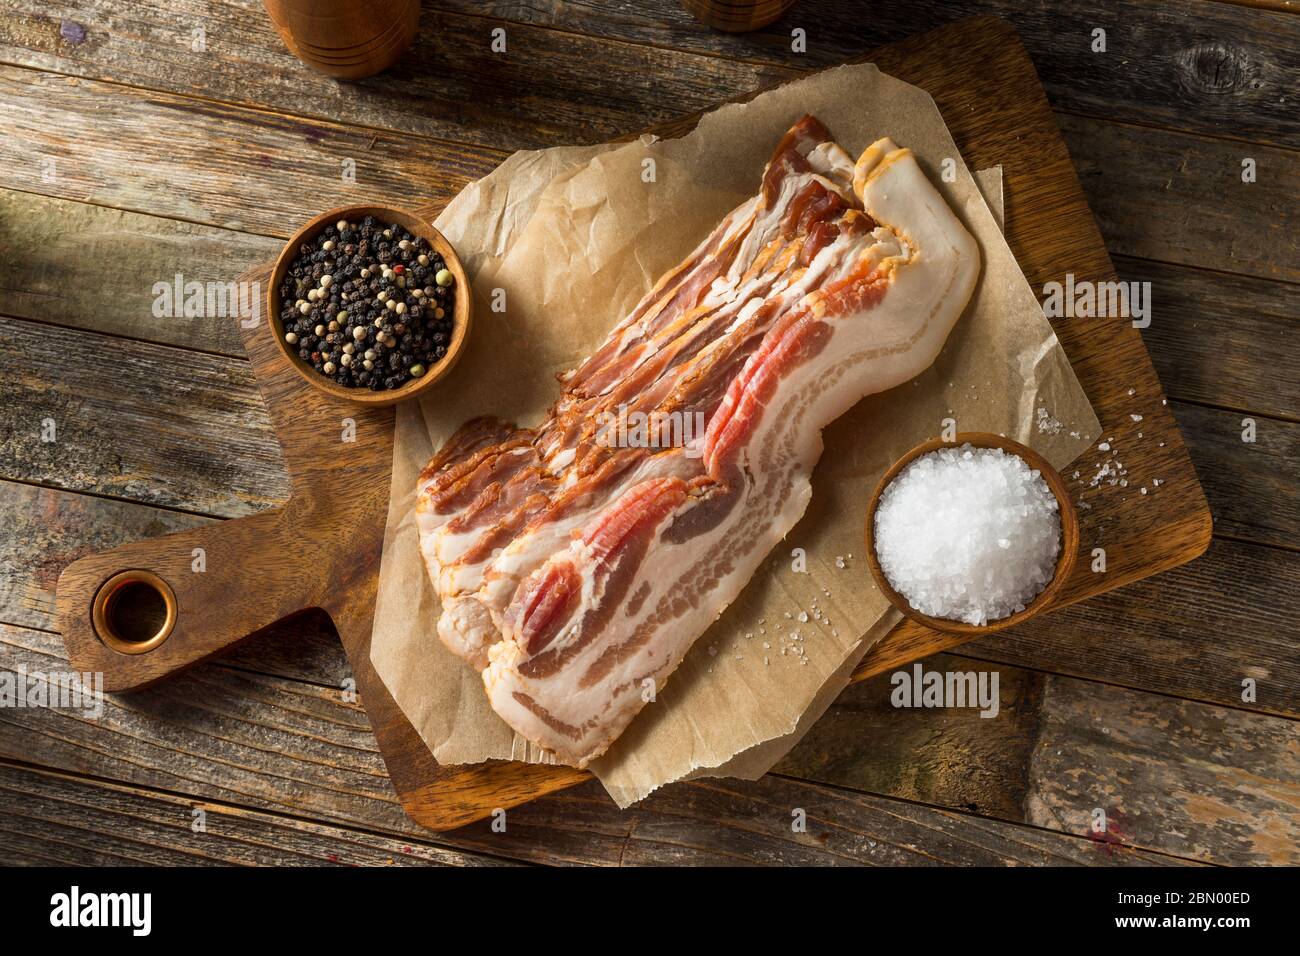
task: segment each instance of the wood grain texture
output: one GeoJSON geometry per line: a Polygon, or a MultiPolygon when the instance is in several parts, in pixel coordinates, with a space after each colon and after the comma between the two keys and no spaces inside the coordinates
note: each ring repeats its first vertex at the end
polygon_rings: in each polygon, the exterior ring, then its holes
{"type": "Polygon", "coordinates": [[[229,282],[239,273],[278,254],[280,242],[265,237],[0,188],[0,281],[0,311],[13,317],[240,357],[245,354],[235,326],[224,316],[154,316],[156,282],[174,284],[177,273],[187,282],[229,282]]]}
{"type": "MultiPolygon", "coordinates": [[[[403,814],[361,704],[343,701],[340,692],[205,664],[158,686],[130,695],[109,695],[97,720],[69,709],[0,708],[0,757],[69,773],[93,775],[133,789],[313,821],[326,826],[399,836],[411,843],[545,863],[833,863],[1166,865],[1186,862],[1129,845],[1102,847],[1085,838],[772,776],[757,782],[703,781],[666,788],[628,811],[620,811],[594,781],[507,811],[506,833],[494,832],[488,819],[435,837],[403,814]],[[796,807],[808,813],[807,833],[795,833],[791,825],[796,807]]],[[[58,635],[0,625],[0,670],[52,673],[68,667],[58,635]]],[[[42,839],[33,839],[28,854],[50,854],[42,839]]]]}
{"type": "Polygon", "coordinates": [[[49,630],[54,629],[55,587],[60,570],[77,557],[129,541],[146,539],[208,523],[209,519],[128,502],[76,494],[56,489],[5,481],[0,482],[0,524],[6,531],[0,538],[0,622],[49,630]]]}
{"type": "Polygon", "coordinates": [[[1066,674],[1080,674],[1126,686],[1295,717],[1300,716],[1300,698],[1293,677],[1300,665],[1300,632],[1294,598],[1300,591],[1300,554],[1217,538],[1203,559],[1109,593],[1082,605],[1060,609],[1041,621],[963,646],[966,655],[1066,674]],[[1249,704],[1242,703],[1242,681],[1248,677],[1258,682],[1258,700],[1249,704]]]}
{"type": "MultiPolygon", "coordinates": [[[[999,707],[996,718],[981,718],[977,709],[897,709],[891,703],[893,673],[883,674],[850,686],[835,701],[791,753],[773,768],[776,773],[1012,821],[1024,820],[1029,791],[1028,766],[1038,740],[1043,713],[1044,674],[944,652],[918,661],[926,671],[998,673],[999,707]]],[[[910,676],[914,664],[900,669],[910,676]]]]}
{"type": "Polygon", "coordinates": [[[898,710],[889,702],[893,686],[884,675],[847,690],[776,771],[814,780],[956,808],[1098,840],[1153,847],[1174,855],[1217,863],[1296,864],[1300,851],[1300,723],[1229,709],[940,654],[921,663],[926,670],[998,673],[1002,705],[996,717],[984,718],[974,709],[898,710]],[[1094,812],[1099,807],[1106,815],[1105,831],[1094,831],[1094,812]]]}
{"type": "MultiPolygon", "coordinates": [[[[0,480],[0,523],[8,532],[0,537],[0,622],[53,631],[55,627],[55,586],[61,569],[82,555],[211,523],[211,519],[131,502],[0,480]]],[[[341,689],[352,673],[328,615],[311,614],[277,624],[253,644],[233,649],[221,659],[230,666],[341,689]]]]}
{"type": "Polygon", "coordinates": [[[600,0],[432,0],[435,8],[482,14],[616,40],[638,42],[805,69],[834,64],[879,46],[977,14],[992,14],[1009,21],[1024,40],[1054,107],[1095,116],[1295,147],[1300,144],[1300,120],[1293,106],[1294,77],[1300,68],[1300,24],[1295,16],[1238,8],[1207,0],[1168,0],[1154,5],[1141,0],[1069,0],[1057,3],[1025,3],[1020,0],[919,0],[890,7],[888,16],[873,15],[856,0],[805,0],[778,22],[758,32],[735,35],[699,29],[685,9],[673,1],[610,5],[600,0]],[[1107,30],[1107,54],[1091,52],[1092,30],[1107,30]],[[791,31],[799,27],[806,32],[806,52],[793,52],[791,31]]]}
{"type": "MultiPolygon", "coordinates": [[[[263,576],[261,587],[271,595],[255,609],[206,608],[203,599],[236,585],[228,569],[241,549],[251,549],[255,566],[280,567],[293,555],[292,528],[327,525],[321,500],[304,493],[300,512],[291,498],[284,515],[300,514],[298,522],[269,515],[153,545],[138,545],[80,560],[64,572],[60,587],[60,623],[73,659],[81,669],[112,669],[107,681],[114,687],[140,686],[180,666],[203,659],[236,640],[242,623],[245,631],[260,628],[302,606],[322,606],[332,613],[366,699],[394,781],[408,811],[426,825],[444,828],[573,784],[584,776],[573,771],[513,764],[460,768],[438,768],[373,673],[368,654],[369,624],[379,550],[379,519],[368,537],[366,519],[341,553],[310,538],[307,582],[263,576]],[[129,659],[107,653],[83,622],[83,608],[97,584],[122,567],[146,567],[161,574],[175,589],[189,588],[210,619],[203,633],[190,626],[157,650],[129,659]],[[210,532],[221,535],[220,553],[228,553],[218,579],[186,579],[178,555],[210,532]]],[[[1007,233],[1032,284],[1037,275],[1059,276],[1062,259],[1083,277],[1111,278],[1109,261],[1089,220],[1070,164],[1034,75],[1012,32],[1003,24],[985,20],[896,45],[874,57],[883,68],[918,83],[934,94],[965,157],[978,168],[1002,160],[1008,181],[1022,183],[1024,206],[1012,206],[1007,233]],[[1057,217],[1071,218],[1076,228],[1062,232],[1057,217]],[[1000,100],[1002,110],[972,110],[1000,100]]],[[[1167,410],[1152,403],[1160,388],[1135,332],[1124,320],[1092,321],[1057,330],[1106,427],[1126,427],[1121,413],[1144,401],[1147,431],[1164,438],[1165,454],[1151,454],[1167,487],[1141,511],[1122,494],[1094,494],[1088,504],[1096,532],[1118,520],[1134,544],[1119,548],[1106,577],[1076,571],[1063,590],[1070,601],[1191,559],[1208,544],[1208,511],[1167,410]],[[1121,398],[1119,380],[1132,387],[1121,398]]],[[[315,484],[304,476],[337,452],[321,440],[322,421],[316,394],[293,395],[291,369],[272,361],[271,342],[246,329],[245,342],[271,409],[295,405],[298,417],[276,421],[297,489],[315,484]]],[[[907,622],[870,652],[857,673],[863,677],[958,641],[907,622]]],[[[372,436],[365,439],[374,456],[353,455],[353,468],[387,469],[392,446],[372,436]]],[[[664,133],[679,134],[695,122],[691,117],[665,128],[664,133]]]]}
{"type": "MultiPolygon", "coordinates": [[[[385,127],[372,132],[329,120],[303,120],[279,114],[0,67],[0,97],[18,107],[12,115],[0,114],[0,131],[12,139],[0,185],[269,235],[286,236],[313,211],[353,201],[444,202],[470,180],[486,173],[507,154],[496,147],[588,142],[638,129],[808,71],[807,61],[755,73],[750,65],[697,55],[686,62],[645,62],[646,46],[595,41],[524,27],[526,37],[501,56],[485,50],[492,21],[482,19],[458,49],[479,50],[486,63],[446,62],[445,76],[475,76],[486,86],[504,59],[519,56],[506,98],[494,110],[477,90],[465,94],[476,104],[459,127],[432,131],[457,138],[455,144],[414,135],[423,116],[436,115],[444,100],[415,103],[396,97],[381,117],[367,117],[338,106],[347,122],[385,127]],[[654,85],[633,84],[640,98],[603,100],[611,78],[657,76],[654,85]],[[521,109],[519,75],[564,76],[579,69],[572,86],[521,85],[533,106],[521,109]],[[356,162],[356,184],[343,183],[341,162],[356,162]],[[53,158],[56,182],[44,183],[42,161],[53,158]],[[223,168],[227,176],[192,176],[194,168],[223,168]],[[602,64],[602,80],[593,90],[590,73],[592,63],[602,64]],[[532,42],[570,44],[558,50],[529,48],[532,42]],[[81,116],[94,113],[95,128],[82,130],[81,116]],[[187,182],[182,194],[165,186],[174,180],[187,182]],[[544,136],[533,127],[539,116],[549,124],[544,136]]],[[[1260,178],[1253,184],[1240,183],[1242,143],[1067,114],[1059,120],[1112,251],[1201,267],[1295,280],[1300,268],[1300,242],[1287,214],[1300,183],[1300,169],[1289,150],[1252,146],[1260,178]]],[[[106,34],[106,41],[157,34],[160,50],[139,54],[134,62],[170,64],[137,82],[165,90],[232,98],[226,61],[192,54],[175,42],[166,11],[153,7],[156,22],[141,23],[106,34]]],[[[282,99],[295,82],[286,76],[251,99],[259,107],[312,109],[311,104],[282,99]]],[[[126,68],[115,60],[93,67],[76,60],[78,74],[111,76],[126,68]]],[[[14,52],[15,61],[50,66],[42,57],[14,52]]],[[[307,100],[342,96],[334,83],[330,94],[313,88],[307,100]]],[[[251,66],[247,81],[255,89],[266,71],[251,66]]],[[[977,116],[990,126],[998,118],[982,108],[977,116]]],[[[75,47],[60,40],[52,48],[70,53],[75,47]]],[[[358,93],[346,102],[365,102],[370,94],[358,93]]],[[[218,3],[213,16],[234,14],[218,3]]]]}
{"type": "Polygon", "coordinates": [[[0,762],[0,865],[129,866],[351,866],[506,865],[504,861],[485,856],[216,803],[209,799],[181,797],[128,786],[85,782],[71,776],[0,762]]]}
{"type": "Polygon", "coordinates": [[[247,364],[238,360],[0,317],[0,364],[17,372],[0,378],[0,456],[4,478],[44,483],[220,516],[248,514],[283,502],[289,491],[280,451],[247,364]],[[38,367],[59,370],[54,381],[27,371],[38,367]]]}
{"type": "Polygon", "coordinates": [[[1119,256],[1117,266],[1122,281],[1151,281],[1156,304],[1151,326],[1141,333],[1169,397],[1237,409],[1245,409],[1294,421],[1300,418],[1300,313],[1296,309],[1297,290],[1292,284],[1260,280],[1119,256]]]}
{"type": "Polygon", "coordinates": [[[1295,865],[1300,859],[1300,723],[1249,717],[1240,712],[1164,698],[1110,693],[1109,689],[1051,677],[1045,689],[1050,717],[1045,720],[1029,773],[1033,797],[1028,808],[1028,821],[1075,833],[1088,827],[1095,807],[1106,811],[1108,837],[1141,843],[1153,834],[1171,853],[1228,864],[1295,865]],[[1158,768],[1163,761],[1177,762],[1182,769],[1176,779],[1169,779],[1158,768]]]}
{"type": "Polygon", "coordinates": [[[1219,532],[1300,552],[1300,423],[1242,414],[1175,402],[1174,411],[1211,506],[1219,532]],[[1254,421],[1255,441],[1243,442],[1244,420],[1254,421]]]}
{"type": "Polygon", "coordinates": [[[1112,253],[1293,282],[1300,281],[1300,233],[1295,198],[1300,192],[1300,161],[1294,151],[1228,141],[1211,141],[1144,127],[1109,124],[1101,128],[1093,121],[1066,115],[1058,117],[1093,212],[1112,253]],[[1243,159],[1255,160],[1257,181],[1243,183],[1243,159]]]}
{"type": "Polygon", "coordinates": [[[470,181],[493,169],[506,154],[501,151],[370,131],[324,121],[303,120],[172,95],[0,66],[0,157],[0,186],[259,234],[286,237],[315,210],[362,201],[410,205],[415,202],[445,203],[470,181]],[[344,179],[346,160],[355,163],[353,183],[344,179]]]}
{"type": "Polygon", "coordinates": [[[1290,146],[1300,145],[1300,125],[1287,99],[1300,63],[1300,28],[1294,18],[1231,8],[1204,0],[1171,0],[1154,9],[1142,0],[1109,0],[1103,3],[1026,4],[1011,0],[919,0],[891,10],[889,17],[864,16],[856,0],[806,0],[780,21],[756,34],[732,35],[703,29],[676,0],[612,6],[603,0],[434,0],[425,4],[424,25],[409,56],[383,77],[340,87],[299,67],[283,49],[256,0],[113,3],[2,1],[10,16],[0,21],[0,58],[11,63],[364,125],[513,148],[567,142],[582,129],[595,141],[689,110],[705,108],[717,98],[777,80],[776,70],[813,70],[973,14],[994,14],[1010,21],[1023,37],[1054,107],[1099,117],[1290,146]],[[213,38],[207,53],[197,54],[181,41],[199,21],[213,38]],[[506,29],[507,50],[499,55],[489,49],[492,28],[506,29]],[[1091,30],[1107,30],[1108,53],[1091,52],[1091,30]],[[806,31],[806,51],[793,52],[791,30],[806,31]],[[599,82],[589,71],[599,63],[599,82]]]}
{"type": "Polygon", "coordinates": [[[617,43],[478,17],[425,11],[425,24],[408,55],[384,76],[342,85],[303,69],[284,49],[256,0],[214,3],[110,0],[91,8],[81,1],[46,4],[24,0],[2,0],[13,13],[0,22],[0,60],[92,79],[106,79],[176,93],[360,126],[512,150],[534,146],[597,142],[714,104],[720,97],[788,78],[787,69],[629,43],[617,43]],[[195,53],[181,41],[196,23],[203,23],[212,39],[207,52],[195,53]],[[506,29],[504,52],[493,52],[493,29],[506,29]],[[84,29],[84,40],[69,43],[64,23],[84,29]]]}

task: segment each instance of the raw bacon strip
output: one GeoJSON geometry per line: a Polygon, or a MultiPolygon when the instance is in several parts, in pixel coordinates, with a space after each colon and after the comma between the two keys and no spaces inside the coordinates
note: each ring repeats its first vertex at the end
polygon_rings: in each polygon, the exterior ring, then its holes
{"type": "Polygon", "coordinates": [[[481,671],[491,705],[517,732],[579,767],[603,753],[644,705],[643,687],[666,680],[698,637],[739,593],[770,549],[794,526],[807,504],[823,428],[863,396],[898,385],[929,367],[970,296],[979,271],[979,249],[907,151],[881,139],[853,163],[813,117],[804,117],[779,142],[755,196],[740,205],[676,268],[667,273],[580,367],[561,377],[563,392],[544,422],[532,431],[485,419],[468,424],[440,451],[421,476],[417,515],[424,554],[443,605],[437,631],[447,646],[481,671]],[[608,416],[620,412],[701,416],[707,424],[672,447],[620,447],[609,441],[608,416]]]}

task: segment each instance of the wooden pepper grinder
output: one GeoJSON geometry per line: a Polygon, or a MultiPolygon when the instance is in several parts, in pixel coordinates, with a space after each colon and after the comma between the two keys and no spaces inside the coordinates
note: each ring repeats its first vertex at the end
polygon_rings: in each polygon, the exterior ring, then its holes
{"type": "Polygon", "coordinates": [[[416,35],[419,17],[419,0],[262,0],[271,20],[288,49],[303,62],[330,76],[341,79],[357,79],[378,73],[392,65],[407,49],[416,35]]]}
{"type": "Polygon", "coordinates": [[[684,7],[697,19],[713,28],[728,32],[744,32],[759,29],[777,21],[797,0],[682,0],[684,7]]]}

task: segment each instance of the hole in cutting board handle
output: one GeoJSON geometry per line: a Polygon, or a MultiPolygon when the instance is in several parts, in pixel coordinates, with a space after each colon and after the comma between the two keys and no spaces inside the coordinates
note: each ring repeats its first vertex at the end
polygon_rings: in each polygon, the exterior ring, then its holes
{"type": "Polygon", "coordinates": [[[177,603],[173,590],[160,576],[146,570],[127,570],[110,577],[97,591],[92,607],[92,623],[97,636],[109,648],[123,654],[141,654],[155,649],[166,640],[174,628],[177,617],[177,603]]]}

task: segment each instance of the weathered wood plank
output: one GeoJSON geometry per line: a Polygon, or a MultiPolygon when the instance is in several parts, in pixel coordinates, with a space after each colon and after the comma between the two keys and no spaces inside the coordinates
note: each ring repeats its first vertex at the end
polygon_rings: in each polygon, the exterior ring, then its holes
{"type": "Polygon", "coordinates": [[[304,68],[285,51],[259,5],[244,0],[210,3],[44,3],[4,0],[9,15],[0,22],[0,59],[16,64],[288,112],[507,148],[572,141],[575,131],[597,139],[628,131],[627,116],[641,116],[641,126],[713,103],[721,90],[748,90],[794,71],[825,66],[964,16],[993,12],[1016,25],[1039,70],[1054,107],[1104,117],[1289,145],[1300,143],[1300,128],[1286,100],[1300,62],[1300,27],[1293,18],[1228,9],[1194,0],[1152,6],[1138,1],[1034,6],[1008,0],[975,0],[957,6],[937,0],[911,3],[885,17],[865,17],[854,0],[798,5],[780,22],[755,34],[734,35],[706,29],[673,0],[643,5],[566,0],[540,5],[520,0],[436,0],[411,51],[386,75],[342,85],[304,68]],[[207,50],[195,53],[188,42],[195,23],[206,28],[207,50]],[[1094,28],[1107,30],[1107,53],[1091,52],[1094,28]],[[506,50],[497,54],[490,48],[494,27],[506,30],[506,50]],[[792,29],[806,32],[806,50],[792,50],[792,29]]]}
{"type": "Polygon", "coordinates": [[[1213,513],[1216,531],[1300,551],[1300,423],[1242,414],[1175,402],[1172,406],[1213,513]],[[1242,441],[1247,418],[1254,423],[1254,442],[1242,441]]]}
{"type": "Polygon", "coordinates": [[[445,203],[467,183],[493,169],[506,154],[496,150],[360,129],[323,121],[305,120],[183,97],[3,66],[0,76],[0,186],[283,238],[317,211],[363,201],[408,206],[445,203]],[[355,182],[344,181],[345,161],[355,162],[355,182]]]}
{"type": "Polygon", "coordinates": [[[289,489],[280,450],[248,365],[245,361],[0,317],[0,363],[11,372],[0,380],[0,477],[116,496],[218,516],[247,514],[285,501],[289,489]]]}
{"type": "MultiPolygon", "coordinates": [[[[209,665],[198,668],[145,692],[108,697],[99,718],[68,709],[0,708],[0,754],[14,760],[217,801],[391,832],[418,832],[405,822],[360,703],[344,701],[342,691],[209,665]]],[[[0,629],[0,668],[42,673],[67,669],[66,659],[59,635],[6,626],[0,629]]]]}
{"type": "Polygon", "coordinates": [[[1152,323],[1142,334],[1168,396],[1235,409],[1247,409],[1277,417],[1300,418],[1300,316],[1296,303],[1298,290],[1292,285],[1119,256],[1116,264],[1121,280],[1152,282],[1153,310],[1152,323]]]}
{"type": "MultiPolygon", "coordinates": [[[[880,675],[846,688],[805,737],[775,768],[773,772],[1012,821],[1023,821],[1029,783],[1027,773],[1043,717],[1043,673],[979,661],[953,654],[938,654],[916,662],[926,670],[998,673],[997,716],[983,719],[977,709],[898,709],[891,705],[892,673],[880,675]]],[[[898,669],[912,676],[915,664],[898,669]]]]}
{"type": "Polygon", "coordinates": [[[1165,697],[1118,693],[1112,688],[1050,676],[1045,687],[1045,718],[1030,772],[1029,822],[1066,832],[1087,832],[1096,808],[1105,811],[1107,838],[1140,845],[1157,838],[1162,848],[1174,854],[1231,865],[1295,865],[1300,859],[1300,724],[1165,697]],[[1164,763],[1177,764],[1178,773],[1167,774],[1164,763]]]}
{"type": "Polygon", "coordinates": [[[619,43],[524,25],[508,24],[504,51],[493,51],[493,30],[504,26],[493,19],[428,10],[413,47],[384,75],[342,84],[307,68],[286,51],[259,2],[166,3],[161,0],[38,3],[27,0],[3,0],[9,14],[0,23],[0,58],[10,63],[306,116],[503,148],[599,141],[715,104],[721,91],[749,90],[790,76],[788,69],[630,43],[619,43]],[[206,30],[206,51],[193,52],[190,37],[195,24],[206,30]]]}
{"type": "MultiPolygon", "coordinates": [[[[668,786],[623,814],[629,835],[616,860],[621,865],[973,865],[977,866],[1032,865],[1144,866],[1187,865],[1187,861],[1130,848],[1108,854],[1092,841],[1039,830],[769,775],[755,782],[712,780],[668,786]],[[806,820],[806,832],[791,833],[795,819],[806,820]]],[[[568,822],[553,815],[557,809],[567,815],[571,809],[550,798],[511,811],[509,821],[530,827],[538,817],[555,826],[568,822]]],[[[487,830],[482,823],[457,834],[487,830]]]]}
{"type": "Polygon", "coordinates": [[[963,655],[1118,684],[1129,687],[1293,717],[1300,716],[1300,695],[1293,676],[1300,671],[1300,630],[1294,596],[1300,595],[1300,553],[1216,538],[1206,555],[1191,563],[989,637],[962,645],[963,655]],[[1257,701],[1242,701],[1243,679],[1257,681],[1257,701]]]}
{"type": "Polygon", "coordinates": [[[1293,107],[1294,78],[1300,68],[1300,24],[1294,16],[1242,9],[1203,0],[1170,0],[1156,5],[1137,0],[1108,0],[1104,2],[1026,3],[1021,0],[919,0],[891,7],[888,16],[874,15],[855,0],[804,0],[774,25],[754,33],[730,34],[705,28],[674,0],[612,5],[602,0],[434,0],[436,7],[568,30],[618,41],[628,40],[804,69],[833,64],[876,47],[968,16],[991,13],[1014,24],[1031,56],[1054,107],[1109,118],[1291,146],[1300,145],[1300,118],[1293,107]],[[1107,53],[1092,53],[1092,30],[1106,30],[1107,53]],[[792,51],[792,30],[805,31],[806,52],[792,51]]]}
{"type": "Polygon", "coordinates": [[[945,655],[919,662],[926,671],[998,673],[1001,702],[997,716],[983,719],[976,709],[896,709],[891,703],[892,683],[888,674],[849,688],[777,770],[810,779],[955,808],[1098,840],[1158,848],[1170,854],[1216,863],[1297,863],[1300,852],[1300,723],[1282,719],[945,655]],[[1107,821],[1101,833],[1094,830],[1094,810],[1101,808],[1107,821]]]}
{"type": "MultiPolygon", "coordinates": [[[[705,781],[670,787],[628,813],[619,812],[594,782],[509,811],[506,833],[495,833],[489,819],[434,840],[403,816],[383,768],[362,707],[322,688],[205,665],[144,692],[108,697],[97,720],[71,709],[0,708],[0,756],[49,768],[228,804],[396,835],[413,835],[444,846],[545,862],[796,862],[1139,863],[1171,861],[1133,850],[1101,855],[1089,841],[999,821],[982,820],[774,777],[754,783],[705,781]],[[794,833],[791,813],[798,806],[808,811],[808,833],[794,833]]],[[[0,670],[50,673],[66,667],[60,639],[49,633],[0,625],[0,670]]]]}
{"type": "MultiPolygon", "coordinates": [[[[197,526],[211,519],[129,502],[10,482],[0,482],[0,523],[7,531],[0,539],[0,622],[47,630],[55,628],[55,588],[61,568],[80,555],[197,526]]],[[[283,623],[222,658],[222,664],[338,688],[352,673],[332,625],[318,616],[305,616],[283,623]]]]}
{"type": "MultiPolygon", "coordinates": [[[[459,145],[285,116],[0,66],[0,98],[14,107],[0,115],[1,186],[283,237],[310,212],[366,197],[407,205],[443,201],[494,166],[504,154],[484,147],[459,145]],[[357,162],[357,184],[343,183],[340,164],[347,158],[357,162]],[[43,161],[53,158],[53,182],[43,182],[43,161]],[[194,175],[194,169],[223,170],[223,175],[194,175]],[[298,159],[292,164],[275,159],[289,154],[298,159]],[[84,124],[84,115],[96,115],[96,124],[84,124]]],[[[1287,151],[1252,145],[1249,152],[1259,165],[1258,183],[1239,182],[1244,148],[1236,143],[1064,115],[1061,124],[1112,252],[1266,277],[1300,281],[1300,230],[1291,227],[1288,210],[1300,184],[1300,169],[1287,151]]],[[[632,112],[607,132],[630,132],[644,127],[654,117],[632,112]]],[[[720,84],[712,90],[715,102],[755,87],[720,84]]],[[[586,126],[570,130],[568,140],[590,139],[586,126]]],[[[1011,182],[1012,199],[1028,184],[1011,182]]]]}
{"type": "Polygon", "coordinates": [[[208,519],[128,502],[81,495],[55,489],[10,482],[0,482],[0,526],[6,530],[0,537],[0,622],[48,630],[53,629],[55,613],[55,587],[62,568],[81,555],[113,547],[128,541],[153,537],[203,524],[208,519]]]}
{"type": "Polygon", "coordinates": [[[1300,281],[1300,234],[1295,199],[1300,193],[1300,161],[1294,152],[1259,145],[1204,139],[1183,134],[1062,115],[1058,119],[1094,216],[1111,253],[1293,282],[1300,281]],[[1257,181],[1244,183],[1242,162],[1248,158],[1255,160],[1257,181]]]}
{"type": "Polygon", "coordinates": [[[82,780],[62,774],[0,762],[0,866],[23,862],[29,854],[51,864],[83,866],[124,865],[202,866],[223,865],[291,866],[353,865],[357,866],[502,865],[506,862],[482,855],[460,852],[425,842],[384,836],[131,787],[82,780]]]}
{"type": "Polygon", "coordinates": [[[0,188],[0,277],[0,311],[16,317],[241,357],[245,354],[233,318],[221,316],[154,316],[155,283],[174,285],[178,273],[184,282],[227,283],[254,265],[276,257],[282,243],[265,237],[0,188]]]}

